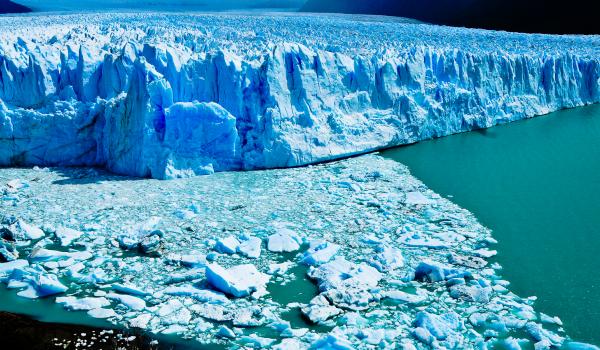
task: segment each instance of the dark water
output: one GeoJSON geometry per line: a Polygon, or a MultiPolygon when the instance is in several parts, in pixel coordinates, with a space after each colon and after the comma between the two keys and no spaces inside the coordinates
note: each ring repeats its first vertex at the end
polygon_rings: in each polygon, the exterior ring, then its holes
{"type": "Polygon", "coordinates": [[[512,290],[521,296],[538,296],[537,310],[563,319],[566,331],[576,340],[600,345],[600,105],[569,110],[476,132],[461,134],[386,151],[383,155],[408,165],[415,176],[443,196],[453,196],[451,200],[474,213],[484,225],[492,229],[497,240],[498,260],[504,268],[502,275],[512,283],[512,290]]]}
{"type": "Polygon", "coordinates": [[[83,311],[67,311],[60,305],[55,303],[53,297],[31,300],[17,296],[15,290],[10,290],[0,284],[0,345],[0,349],[4,349],[3,345],[15,349],[52,349],[56,348],[77,349],[77,342],[87,341],[86,345],[80,348],[93,349],[114,349],[185,350],[199,349],[206,350],[221,350],[223,346],[216,344],[201,344],[197,342],[185,340],[175,335],[155,335],[132,329],[120,329],[104,320],[91,318],[83,311]],[[91,339],[94,337],[100,339],[104,338],[105,342],[91,339]],[[130,336],[134,336],[135,340],[127,341],[130,336]],[[92,341],[96,341],[93,346],[88,345],[92,341]],[[107,330],[111,331],[100,337],[107,330]]]}

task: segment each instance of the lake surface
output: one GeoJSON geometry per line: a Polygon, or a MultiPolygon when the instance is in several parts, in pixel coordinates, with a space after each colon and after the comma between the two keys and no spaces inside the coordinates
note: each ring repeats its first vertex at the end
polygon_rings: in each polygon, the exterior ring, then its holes
{"type": "Polygon", "coordinates": [[[494,230],[494,237],[499,241],[497,261],[504,267],[503,277],[512,283],[511,290],[523,297],[534,295],[538,297],[536,310],[561,318],[568,334],[576,340],[600,345],[600,104],[570,110],[474,132],[461,134],[385,151],[383,155],[408,165],[413,174],[433,190],[444,196],[449,196],[457,204],[473,212],[483,224],[494,230]]]}

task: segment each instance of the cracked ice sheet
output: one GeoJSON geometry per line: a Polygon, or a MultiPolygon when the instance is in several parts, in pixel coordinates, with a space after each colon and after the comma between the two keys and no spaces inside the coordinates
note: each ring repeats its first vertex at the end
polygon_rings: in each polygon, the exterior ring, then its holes
{"type": "Polygon", "coordinates": [[[430,346],[473,348],[487,343],[557,345],[569,340],[552,317],[538,314],[532,307],[533,299],[523,299],[511,293],[499,275],[499,265],[486,262],[488,247],[495,242],[488,231],[468,212],[429,190],[400,163],[370,155],[306,168],[230,173],[168,181],[144,180],[115,176],[92,169],[0,169],[1,214],[4,218],[12,216],[43,229],[45,238],[35,241],[3,241],[17,250],[19,259],[29,259],[29,265],[20,261],[0,264],[0,280],[18,289],[31,290],[36,288],[21,271],[35,268],[36,275],[55,275],[68,290],[51,296],[72,309],[86,310],[90,316],[104,318],[118,326],[142,328],[154,333],[173,334],[205,343],[242,344],[257,346],[335,346],[362,347],[374,345],[426,348],[430,346]],[[250,264],[256,267],[258,279],[237,280],[235,274],[226,275],[226,290],[244,285],[244,294],[226,296],[207,282],[204,267],[210,263],[229,269],[250,264]],[[286,285],[295,278],[308,279],[309,274],[321,293],[290,303],[280,303],[278,293],[269,293],[275,285],[286,285]],[[302,243],[299,250],[289,253],[268,251],[268,237],[283,233],[302,243]],[[238,245],[261,239],[260,255],[248,258],[235,247],[226,252],[217,253],[218,241],[238,245]],[[150,237],[151,250],[141,247],[144,240],[125,249],[117,240],[122,234],[136,229],[150,237]],[[291,326],[285,315],[295,310],[320,323],[318,327],[295,322],[291,326]],[[68,228],[82,233],[63,247],[55,228],[68,228]],[[304,275],[294,276],[289,270],[304,263],[312,265],[304,275]],[[17,179],[25,185],[18,188],[6,184],[17,179]],[[262,284],[270,279],[265,292],[262,284]]]}

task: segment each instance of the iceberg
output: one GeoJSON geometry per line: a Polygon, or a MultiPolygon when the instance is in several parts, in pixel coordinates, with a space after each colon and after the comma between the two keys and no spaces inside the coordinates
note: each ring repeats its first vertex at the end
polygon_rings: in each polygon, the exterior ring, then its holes
{"type": "Polygon", "coordinates": [[[130,309],[138,311],[142,310],[146,308],[146,303],[143,299],[130,295],[114,293],[108,293],[106,296],[107,299],[113,300],[118,302],[130,309]]]}
{"type": "Polygon", "coordinates": [[[340,248],[340,246],[336,244],[330,243],[326,241],[317,240],[311,242],[308,250],[304,253],[302,261],[304,263],[307,265],[317,266],[328,262],[336,255],[340,248]]]}
{"type": "Polygon", "coordinates": [[[250,264],[234,266],[228,269],[216,264],[208,264],[206,267],[206,275],[208,283],[217,290],[237,298],[248,296],[258,291],[264,290],[270,278],[270,275],[259,272],[254,265],[250,264]]]}
{"type": "Polygon", "coordinates": [[[238,246],[240,245],[240,241],[236,238],[233,236],[228,236],[217,240],[215,247],[214,246],[215,250],[221,253],[231,254],[235,254],[237,251],[238,246]]]}
{"type": "Polygon", "coordinates": [[[56,298],[56,304],[62,304],[65,309],[76,311],[87,311],[104,307],[111,305],[108,299],[104,297],[86,297],[78,299],[78,298],[71,296],[61,297],[56,298]]]}
{"type": "MultiPolygon", "coordinates": [[[[100,166],[118,174],[165,179],[188,177],[222,171],[290,167],[331,160],[413,142],[486,127],[600,101],[600,39],[596,36],[573,36],[531,35],[444,27],[353,16],[277,15],[215,15],[93,13],[80,15],[46,15],[0,18],[0,166],[100,166]]],[[[406,202],[418,206],[431,201],[417,191],[406,194],[406,202]]]]}
{"type": "Polygon", "coordinates": [[[262,240],[257,237],[248,237],[247,239],[242,241],[237,247],[237,252],[246,257],[255,259],[260,257],[261,252],[262,240]]]}
{"type": "Polygon", "coordinates": [[[55,234],[59,241],[62,246],[70,246],[73,241],[78,239],[83,233],[79,231],[65,227],[61,226],[61,227],[57,228],[55,234]]]}
{"type": "Polygon", "coordinates": [[[3,223],[7,223],[0,227],[0,237],[10,241],[20,241],[37,240],[43,238],[45,235],[43,231],[39,228],[24,221],[20,219],[13,218],[9,218],[8,220],[5,219],[3,223]]]}
{"type": "Polygon", "coordinates": [[[296,251],[300,249],[301,240],[297,234],[293,231],[285,228],[281,228],[274,234],[268,237],[267,245],[267,249],[272,252],[292,252],[296,251]]]}

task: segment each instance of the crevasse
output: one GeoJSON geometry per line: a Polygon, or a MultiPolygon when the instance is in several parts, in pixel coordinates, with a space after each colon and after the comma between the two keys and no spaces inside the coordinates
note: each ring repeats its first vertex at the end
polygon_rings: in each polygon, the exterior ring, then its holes
{"type": "MultiPolygon", "coordinates": [[[[299,40],[263,40],[251,55],[238,47],[161,40],[151,27],[135,26],[140,36],[130,35],[127,40],[113,40],[124,28],[88,25],[84,31],[69,28],[52,37],[27,33],[11,36],[0,43],[0,166],[100,166],[120,174],[163,179],[190,176],[220,171],[299,166],[485,127],[600,101],[600,57],[584,50],[550,51],[485,47],[486,31],[462,30],[482,41],[483,48],[458,43],[455,47],[416,41],[390,49],[357,51],[343,50],[299,40]],[[82,38],[82,31],[92,34],[82,38]]],[[[381,24],[374,23],[373,38],[382,33],[381,24]]],[[[205,35],[189,31],[176,38],[182,38],[205,35]]],[[[507,33],[494,33],[510,42],[514,37],[507,33]]],[[[591,37],[589,45],[597,44],[597,38],[591,37]]]]}

